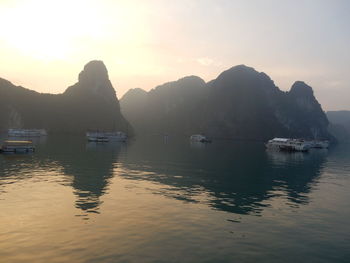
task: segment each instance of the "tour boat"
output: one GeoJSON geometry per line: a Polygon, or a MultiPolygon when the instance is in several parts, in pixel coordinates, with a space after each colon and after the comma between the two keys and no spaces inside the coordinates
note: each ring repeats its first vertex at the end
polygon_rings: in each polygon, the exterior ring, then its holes
{"type": "Polygon", "coordinates": [[[212,141],[203,135],[197,134],[196,135],[192,135],[190,138],[191,141],[194,142],[210,143],[212,141]]]}
{"type": "Polygon", "coordinates": [[[297,139],[283,138],[275,138],[271,140],[270,140],[266,143],[266,147],[269,149],[279,150],[284,151],[299,151],[304,152],[308,151],[311,147],[310,143],[309,142],[297,139]]]}
{"type": "Polygon", "coordinates": [[[46,136],[47,134],[46,130],[44,129],[9,129],[8,132],[8,136],[11,137],[37,137],[46,136]]]}
{"type": "Polygon", "coordinates": [[[118,141],[125,142],[127,139],[127,135],[123,132],[118,131],[116,132],[87,132],[86,135],[89,141],[92,141],[89,139],[100,138],[102,141],[102,138],[104,138],[103,140],[108,139],[105,141],[118,141]]]}
{"type": "Polygon", "coordinates": [[[1,147],[1,152],[6,153],[25,153],[34,152],[34,147],[32,141],[23,141],[11,140],[7,140],[5,141],[4,141],[1,147]]]}

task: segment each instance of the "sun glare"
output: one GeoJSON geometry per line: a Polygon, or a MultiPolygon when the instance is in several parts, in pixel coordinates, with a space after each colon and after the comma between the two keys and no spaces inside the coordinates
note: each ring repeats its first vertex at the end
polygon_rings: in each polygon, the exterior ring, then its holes
{"type": "MultiPolygon", "coordinates": [[[[35,0],[37,1],[24,1],[8,4],[6,8],[3,8],[0,23],[4,26],[2,30],[3,38],[10,48],[15,49],[23,55],[42,60],[64,59],[75,53],[79,52],[79,48],[84,42],[105,37],[110,23],[102,14],[102,10],[91,1],[71,1],[67,0],[55,1],[35,0]]],[[[116,26],[116,16],[112,25],[116,26]]]]}

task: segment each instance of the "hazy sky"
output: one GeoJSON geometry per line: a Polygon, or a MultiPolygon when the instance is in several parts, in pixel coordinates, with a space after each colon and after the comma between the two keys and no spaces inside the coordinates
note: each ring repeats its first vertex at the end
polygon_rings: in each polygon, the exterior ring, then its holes
{"type": "Polygon", "coordinates": [[[94,59],[103,60],[108,68],[110,78],[119,98],[130,88],[138,87],[148,90],[162,83],[180,78],[187,75],[197,75],[208,81],[214,78],[224,70],[239,64],[245,64],[268,74],[282,90],[288,90],[294,81],[303,80],[314,88],[315,94],[325,110],[350,109],[350,1],[322,0],[295,0],[291,1],[275,0],[211,0],[115,1],[109,0],[54,0],[0,0],[0,77],[7,79],[15,84],[41,92],[60,93],[77,81],[78,74],[87,62],[94,59]]]}

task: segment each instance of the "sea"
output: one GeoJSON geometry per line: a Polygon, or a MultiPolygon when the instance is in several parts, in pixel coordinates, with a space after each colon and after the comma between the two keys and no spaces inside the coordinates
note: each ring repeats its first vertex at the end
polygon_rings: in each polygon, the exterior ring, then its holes
{"type": "Polygon", "coordinates": [[[187,137],[155,136],[137,137],[126,142],[88,143],[83,136],[53,135],[34,140],[35,152],[31,154],[0,154],[0,263],[25,262],[44,263],[69,262],[73,263],[136,262],[287,262],[339,262],[350,263],[350,144],[337,144],[328,149],[314,149],[307,153],[267,151],[263,142],[214,140],[211,144],[191,143],[187,137]]]}

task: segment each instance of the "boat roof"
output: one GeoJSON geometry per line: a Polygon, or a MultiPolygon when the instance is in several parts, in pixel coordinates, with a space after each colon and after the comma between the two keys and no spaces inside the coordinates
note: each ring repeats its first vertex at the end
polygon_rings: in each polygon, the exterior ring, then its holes
{"type": "Polygon", "coordinates": [[[11,128],[7,130],[12,131],[43,131],[46,129],[25,129],[15,128],[11,128]]]}
{"type": "Polygon", "coordinates": [[[8,140],[4,141],[4,143],[9,144],[32,144],[32,141],[28,141],[14,140],[8,140]]]}
{"type": "Polygon", "coordinates": [[[286,142],[290,140],[291,139],[285,138],[274,138],[273,141],[280,142],[286,142]]]}

